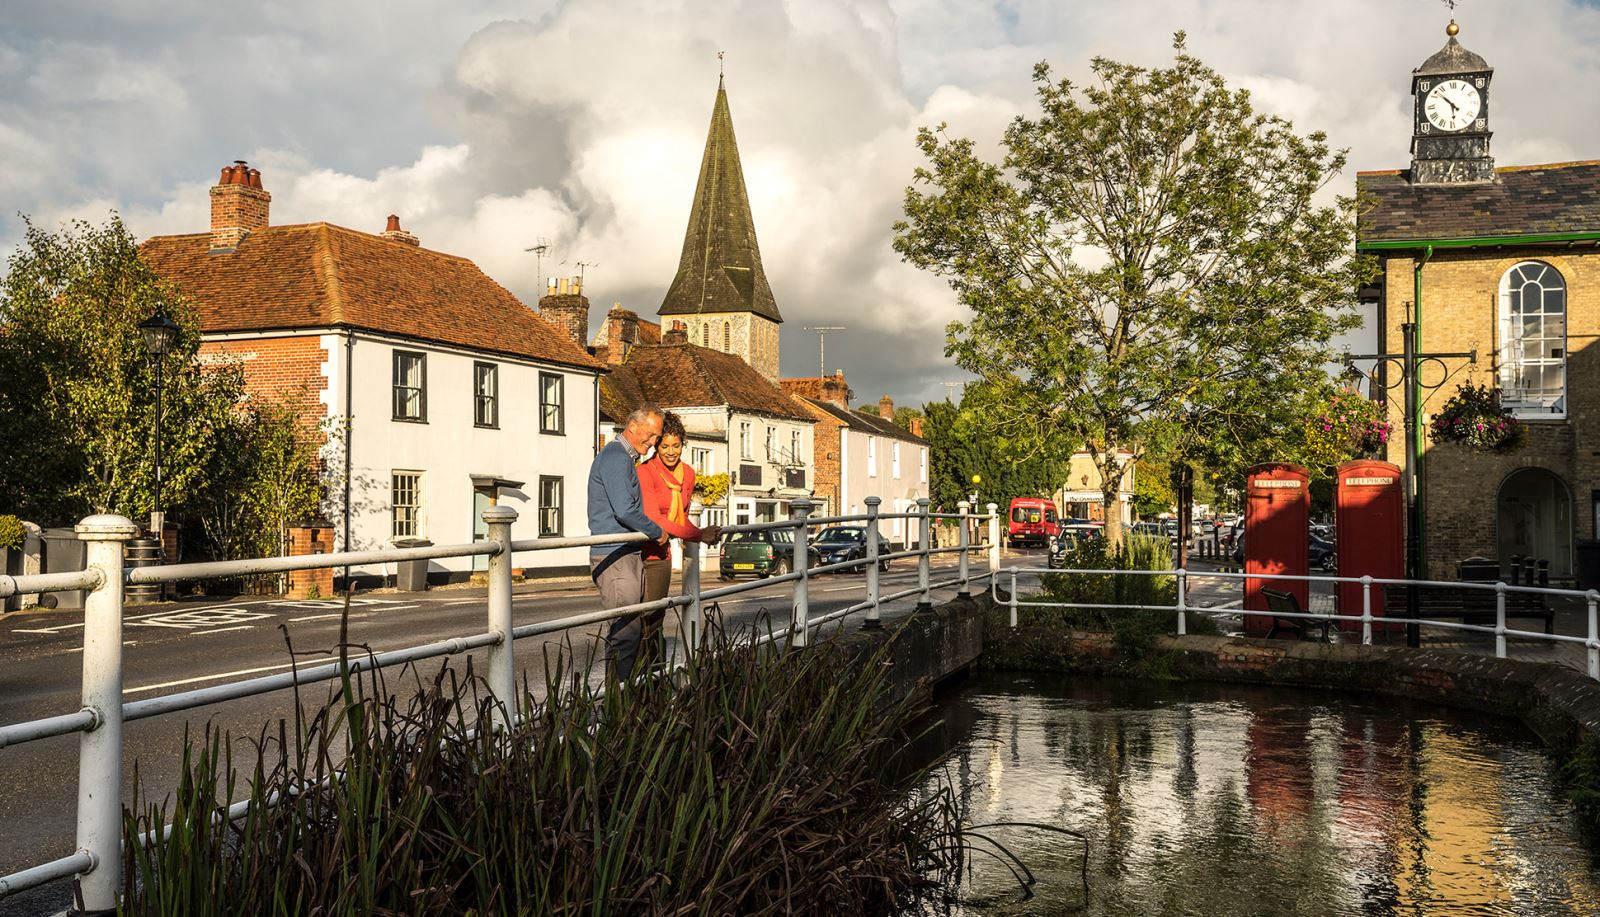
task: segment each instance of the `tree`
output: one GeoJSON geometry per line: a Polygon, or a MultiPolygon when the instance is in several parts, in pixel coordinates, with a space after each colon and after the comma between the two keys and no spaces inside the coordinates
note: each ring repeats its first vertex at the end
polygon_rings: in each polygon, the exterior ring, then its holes
{"type": "Polygon", "coordinates": [[[929,443],[930,501],[937,511],[954,512],[958,503],[977,491],[980,503],[995,502],[1003,513],[1013,498],[1048,496],[1060,485],[1065,473],[1067,454],[1034,454],[999,436],[990,417],[991,408],[989,391],[980,382],[968,386],[959,407],[947,401],[924,404],[924,435],[929,443]],[[974,475],[981,477],[978,484],[971,482],[974,475]]]}
{"type": "Polygon", "coordinates": [[[1171,470],[1166,463],[1147,459],[1139,460],[1136,465],[1134,479],[1133,510],[1141,518],[1150,518],[1166,512],[1171,512],[1176,502],[1176,496],[1172,487],[1171,470]]]}
{"type": "Polygon", "coordinates": [[[1230,90],[1220,75],[1186,53],[1179,32],[1173,66],[1153,70],[1096,57],[1091,86],[1053,80],[1045,63],[1033,71],[1041,115],[1017,118],[1004,134],[1005,157],[998,165],[979,158],[973,141],[924,127],[916,140],[927,161],[905,194],[905,219],[896,224],[895,247],[907,261],[944,277],[972,316],[948,327],[946,352],[993,391],[992,421],[1006,438],[1046,452],[1065,443],[1086,444],[1100,470],[1110,538],[1117,538],[1118,451],[1163,453],[1179,462],[1212,455],[1220,465],[1238,460],[1322,374],[1331,336],[1354,324],[1352,292],[1374,272],[1371,258],[1351,256],[1355,202],[1347,198],[1320,205],[1317,196],[1345,164],[1345,153],[1331,150],[1323,134],[1297,135],[1288,121],[1255,113],[1247,92],[1230,90]]]}
{"type": "Polygon", "coordinates": [[[90,512],[113,512],[136,518],[151,509],[153,493],[154,367],[137,326],[161,307],[181,328],[163,366],[163,500],[174,507],[189,498],[204,482],[222,430],[242,395],[242,377],[235,366],[204,367],[197,358],[199,335],[195,315],[185,299],[140,259],[133,239],[115,215],[104,227],[76,221],[51,234],[27,222],[24,243],[12,256],[0,292],[0,422],[0,441],[6,442],[6,461],[0,463],[0,505],[15,507],[26,517],[66,523],[90,512]]]}

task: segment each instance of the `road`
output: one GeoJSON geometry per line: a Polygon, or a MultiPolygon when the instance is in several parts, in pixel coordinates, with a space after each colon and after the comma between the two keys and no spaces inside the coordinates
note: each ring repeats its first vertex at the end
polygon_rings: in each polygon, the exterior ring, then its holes
{"type": "MultiPolygon", "coordinates": [[[[186,602],[128,608],[124,629],[124,679],[126,700],[139,700],[286,670],[291,666],[290,646],[302,667],[327,661],[336,651],[342,614],[339,601],[292,601],[279,598],[243,598],[212,604],[186,602]]],[[[0,875],[63,855],[73,850],[78,736],[69,735],[0,750],[0,875]]],[[[83,618],[78,612],[23,612],[0,617],[0,723],[7,724],[79,710],[83,618]]],[[[242,743],[294,711],[294,692],[288,690],[130,723],[125,728],[128,800],[135,760],[145,789],[164,794],[177,784],[185,733],[198,737],[209,723],[242,743]]],[[[480,588],[361,595],[351,601],[349,641],[378,652],[486,631],[485,592],[480,588]]],[[[513,596],[513,623],[518,626],[599,610],[594,591],[586,579],[560,586],[520,585],[513,596]]],[[[603,624],[516,642],[520,675],[536,686],[543,682],[546,652],[557,652],[569,640],[574,661],[600,678],[598,642],[603,624]]],[[[746,633],[761,620],[780,631],[788,625],[792,585],[784,582],[720,601],[720,613],[730,632],[746,633]]],[[[814,618],[864,599],[864,577],[858,573],[817,577],[810,585],[810,612],[814,618]]],[[[0,900],[0,914],[55,913],[67,905],[67,890],[59,884],[0,900]]],[[[880,580],[885,594],[913,587],[917,578],[914,564],[902,560],[880,580]]],[[[956,561],[948,555],[934,559],[933,582],[954,578],[956,561]]],[[[328,697],[327,684],[304,688],[301,702],[311,707],[328,697]]],[[[431,677],[444,662],[437,659],[414,667],[418,677],[431,677]]],[[[915,598],[898,601],[884,616],[909,613],[915,598]]],[[[935,601],[954,595],[954,587],[936,591],[935,601]]],[[[669,615],[668,638],[675,648],[676,628],[669,615]]],[[[467,661],[458,655],[448,663],[460,671],[467,661]]],[[[862,615],[852,615],[843,626],[857,627],[862,615]]],[[[1034,561],[1018,554],[1006,563],[1034,561]]]]}

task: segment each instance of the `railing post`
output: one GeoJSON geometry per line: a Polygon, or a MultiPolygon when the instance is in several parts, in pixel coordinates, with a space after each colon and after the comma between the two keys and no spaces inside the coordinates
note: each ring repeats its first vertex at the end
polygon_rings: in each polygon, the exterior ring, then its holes
{"type": "Polygon", "coordinates": [[[988,541],[988,567],[992,578],[998,574],[1000,567],[1000,555],[998,507],[996,503],[990,502],[985,505],[987,509],[988,541]]]}
{"type": "Polygon", "coordinates": [[[84,914],[113,914],[117,908],[121,879],[123,752],[123,657],[122,649],[125,542],[135,536],[139,529],[127,518],[116,515],[96,515],[85,518],[74,528],[80,540],[86,542],[86,568],[100,573],[100,583],[86,596],[82,680],[82,705],[96,716],[95,725],[80,738],[77,820],[77,846],[92,857],[91,869],[80,877],[84,914]]]}
{"type": "Polygon", "coordinates": [[[1502,582],[1496,584],[1496,625],[1495,630],[1496,658],[1506,658],[1507,653],[1505,632],[1506,628],[1506,584],[1502,582]]]}
{"type": "Polygon", "coordinates": [[[931,520],[929,514],[930,500],[926,496],[916,500],[920,517],[920,526],[919,547],[921,552],[919,558],[919,580],[920,596],[916,610],[924,610],[932,607],[930,589],[930,551],[932,537],[931,520]]]}
{"type": "Polygon", "coordinates": [[[1371,597],[1372,577],[1364,574],[1361,578],[1362,592],[1362,645],[1372,645],[1372,616],[1371,597]]]}
{"type": "Polygon", "coordinates": [[[1176,572],[1176,608],[1177,616],[1176,633],[1180,636],[1186,635],[1186,584],[1187,570],[1180,567],[1176,572]]]}
{"type": "Polygon", "coordinates": [[[880,603],[881,590],[879,565],[880,547],[878,531],[878,517],[881,498],[877,496],[865,496],[867,520],[866,525],[867,550],[866,591],[868,606],[862,628],[874,629],[882,627],[880,603]]]}
{"type": "Polygon", "coordinates": [[[1588,672],[1591,678],[1600,680],[1600,613],[1600,592],[1589,590],[1586,595],[1588,616],[1588,637],[1587,644],[1588,672]]]}
{"type": "Polygon", "coordinates": [[[702,603],[700,598],[703,545],[699,540],[687,540],[682,543],[683,557],[682,588],[689,598],[684,617],[684,632],[682,638],[685,657],[697,653],[703,645],[704,623],[702,603]]]}
{"type": "Polygon", "coordinates": [[[1010,571],[1010,591],[1008,600],[1009,616],[1009,626],[1013,629],[1018,627],[1017,569],[1013,567],[1010,571]]]}
{"type": "Polygon", "coordinates": [[[794,606],[790,646],[803,647],[808,645],[809,616],[808,609],[809,553],[808,547],[809,535],[806,520],[812,508],[812,503],[803,497],[790,501],[790,516],[795,522],[793,540],[793,557],[792,570],[800,573],[802,577],[794,583],[794,606]]]}
{"type": "Polygon", "coordinates": [[[496,728],[509,729],[515,722],[517,712],[515,667],[512,633],[512,574],[511,525],[520,515],[512,507],[498,504],[486,508],[481,515],[487,526],[486,541],[499,544],[499,551],[488,558],[487,632],[498,636],[499,641],[487,647],[488,663],[488,687],[496,702],[493,721],[496,728]]]}
{"type": "Polygon", "coordinates": [[[968,528],[971,505],[967,501],[963,500],[958,502],[958,507],[960,530],[958,538],[958,544],[960,548],[958,572],[959,581],[958,598],[970,598],[970,593],[968,585],[969,575],[969,559],[968,554],[970,543],[968,528]]]}

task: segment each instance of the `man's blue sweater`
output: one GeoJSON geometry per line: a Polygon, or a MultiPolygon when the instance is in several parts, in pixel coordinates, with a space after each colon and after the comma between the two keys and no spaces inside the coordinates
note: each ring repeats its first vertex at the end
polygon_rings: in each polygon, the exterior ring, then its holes
{"type": "MultiPolygon", "coordinates": [[[[662,528],[645,514],[635,466],[637,455],[620,435],[602,449],[593,462],[588,479],[587,509],[590,534],[597,535],[641,532],[653,539],[661,536],[662,528]]],[[[596,545],[591,547],[591,557],[599,557],[639,550],[643,546],[637,542],[621,545],[596,545]]]]}

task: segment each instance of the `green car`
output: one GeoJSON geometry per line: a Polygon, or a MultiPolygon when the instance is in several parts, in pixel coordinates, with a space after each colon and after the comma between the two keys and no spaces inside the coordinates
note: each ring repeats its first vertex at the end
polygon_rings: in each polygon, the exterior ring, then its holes
{"type": "MultiPolygon", "coordinates": [[[[724,580],[747,574],[763,578],[791,573],[794,551],[793,532],[786,529],[734,533],[724,539],[721,550],[720,573],[724,580]]],[[[816,566],[820,563],[817,548],[809,547],[810,566],[816,566]]]]}

